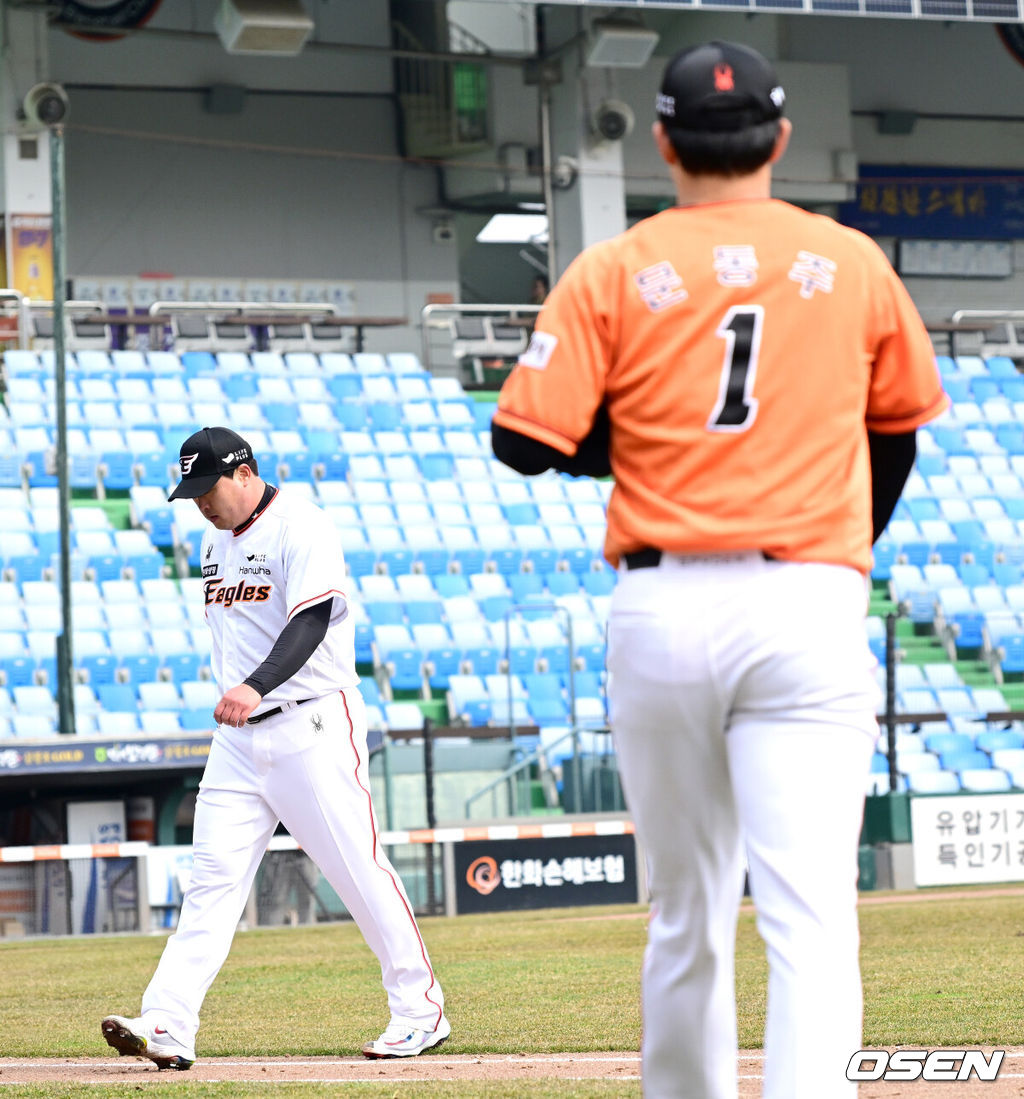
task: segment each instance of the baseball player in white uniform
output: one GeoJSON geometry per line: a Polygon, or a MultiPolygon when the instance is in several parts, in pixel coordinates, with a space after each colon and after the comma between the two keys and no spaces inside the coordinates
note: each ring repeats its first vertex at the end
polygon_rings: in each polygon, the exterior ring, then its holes
{"type": "Polygon", "coordinates": [[[260,860],[280,820],[317,865],[345,904],[380,963],[391,1019],[381,1036],[361,1048],[367,1058],[411,1057],[440,1044],[451,1034],[442,995],[403,885],[379,844],[368,779],[365,711],[355,667],[353,621],[347,598],[344,560],[338,532],[320,509],[306,500],[286,496],[260,478],[250,444],[224,427],[197,430],[180,448],[181,480],[170,497],[192,499],[209,522],[201,548],[207,621],[212,633],[212,674],[222,695],[213,715],[217,725],[195,808],[193,870],[176,929],[145,992],[140,1017],[107,1016],[101,1024],[105,1040],[121,1054],[146,1057],[162,1068],[188,1069],[194,1061],[200,1009],[206,993],[226,957],[260,860]]]}

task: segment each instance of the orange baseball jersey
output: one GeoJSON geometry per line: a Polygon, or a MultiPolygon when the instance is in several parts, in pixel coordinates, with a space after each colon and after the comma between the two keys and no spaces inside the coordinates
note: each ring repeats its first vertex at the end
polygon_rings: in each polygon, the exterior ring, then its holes
{"type": "Polygon", "coordinates": [[[614,565],[625,552],[649,546],[676,553],[758,549],[781,559],[848,564],[866,573],[871,567],[871,491],[867,431],[903,434],[936,417],[947,407],[930,339],[906,290],[878,246],[864,234],[777,200],[753,199],[672,208],[580,253],[556,284],[538,317],[533,338],[501,390],[495,422],[572,456],[604,401],[611,420],[610,460],[616,484],[609,500],[605,556],[614,565]]]}

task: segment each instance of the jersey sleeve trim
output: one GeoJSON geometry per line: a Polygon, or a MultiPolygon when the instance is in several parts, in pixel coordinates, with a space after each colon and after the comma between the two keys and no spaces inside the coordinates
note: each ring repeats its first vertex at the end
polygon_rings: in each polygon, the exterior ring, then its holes
{"type": "Polygon", "coordinates": [[[880,434],[898,434],[913,430],[934,419],[950,406],[950,399],[944,391],[940,391],[934,400],[927,405],[898,416],[888,417],[870,416],[866,418],[867,429],[880,434]]]}
{"type": "Polygon", "coordinates": [[[324,601],[329,598],[339,597],[343,600],[347,601],[347,597],[345,593],[338,589],[331,589],[302,601],[288,611],[287,618],[289,621],[299,612],[324,601]]]}
{"type": "Polygon", "coordinates": [[[498,425],[545,444],[570,457],[574,456],[578,446],[578,442],[555,430],[526,417],[498,408],[494,414],[493,419],[498,425]]]}

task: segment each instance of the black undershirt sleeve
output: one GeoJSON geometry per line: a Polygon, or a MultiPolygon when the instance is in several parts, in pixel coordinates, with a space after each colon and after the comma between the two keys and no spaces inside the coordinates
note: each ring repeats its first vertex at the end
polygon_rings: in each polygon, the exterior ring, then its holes
{"type": "Polygon", "coordinates": [[[285,626],[267,657],[243,682],[264,696],[289,679],[307,662],[326,635],[331,614],[333,598],[328,598],[297,613],[285,626]]]}
{"type": "Polygon", "coordinates": [[[539,474],[550,468],[575,476],[603,477],[611,474],[609,450],[610,438],[610,420],[606,409],[603,405],[598,409],[591,431],[579,442],[576,454],[571,457],[554,448],[522,434],[492,422],[491,430],[492,448],[496,457],[505,464],[525,475],[539,474]]]}
{"type": "Polygon", "coordinates": [[[916,455],[916,431],[902,434],[879,434],[868,431],[868,438],[872,484],[872,519],[873,527],[872,544],[878,540],[891,518],[912,468],[916,455]]]}

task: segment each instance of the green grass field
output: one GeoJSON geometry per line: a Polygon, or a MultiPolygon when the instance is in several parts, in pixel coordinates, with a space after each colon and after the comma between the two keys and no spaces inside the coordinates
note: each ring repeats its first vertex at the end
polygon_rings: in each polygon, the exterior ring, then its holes
{"type": "MultiPolygon", "coordinates": [[[[639,973],[646,932],[644,909],[632,906],[425,919],[421,926],[446,995],[453,1032],[445,1054],[635,1051],[640,1044],[639,973]]],[[[1021,975],[1024,971],[1024,890],[1001,896],[981,889],[957,895],[892,896],[889,903],[863,903],[860,912],[865,999],[865,1046],[1024,1045],[1021,975]]],[[[387,1014],[376,962],[352,923],[239,933],[228,961],[207,997],[198,1044],[199,1056],[351,1056],[386,1024],[387,1014]]],[[[162,948],[163,936],[106,936],[0,942],[0,1055],[31,1058],[112,1056],[99,1035],[99,1020],[110,1012],[133,1015],[162,948]]],[[[740,1047],[759,1048],[764,1023],[766,966],[752,911],[743,909],[737,937],[737,994],[740,1047]]],[[[251,1095],[240,1085],[191,1083],[186,1075],[164,1074],[145,1091],[186,1097],[251,1095]]],[[[400,1095],[488,1099],[517,1093],[507,1085],[403,1085],[400,1095]]],[[[640,1094],[612,1081],[581,1084],[553,1080],[552,1096],[591,1099],[640,1094]]],[[[320,1086],[279,1084],[274,1094],[377,1096],[393,1093],[375,1085],[320,1086]]],[[[121,1095],[109,1085],[2,1089],[5,1096],[121,1095]]],[[[531,1097],[550,1094],[531,1086],[531,1097]]]]}

